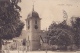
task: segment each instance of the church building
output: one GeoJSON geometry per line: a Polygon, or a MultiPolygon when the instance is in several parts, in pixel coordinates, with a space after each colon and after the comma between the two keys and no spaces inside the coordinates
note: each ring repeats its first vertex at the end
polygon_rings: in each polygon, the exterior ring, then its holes
{"type": "Polygon", "coordinates": [[[22,30],[22,32],[20,36],[20,37],[13,38],[13,42],[10,43],[12,44],[8,44],[8,48],[13,50],[14,49],[23,50],[32,51],[36,51],[41,49],[42,48],[42,44],[46,41],[45,36],[46,38],[46,31],[42,30],[41,29],[41,18],[40,18],[38,13],[34,10],[34,5],[32,11],[32,12],[28,14],[27,18],[25,19],[26,23],[25,26],[26,24],[26,30],[22,30]],[[25,40],[25,44],[23,43],[24,41],[22,40],[25,40]],[[24,44],[25,45],[23,45],[23,44],[24,44]],[[23,47],[24,46],[24,49],[23,47]]]}
{"type": "MultiPolygon", "coordinates": [[[[21,36],[17,38],[14,38],[14,40],[18,40],[21,39],[22,40],[25,39],[26,41],[27,50],[30,51],[35,51],[41,49],[41,44],[42,44],[44,39],[42,38],[46,36],[45,30],[44,33],[42,29],[41,31],[41,18],[40,18],[38,13],[34,10],[34,5],[32,11],[32,12],[28,14],[27,18],[25,19],[26,23],[25,26],[26,24],[26,30],[23,30],[21,36]],[[43,40],[42,41],[42,39],[43,39],[43,40]]],[[[21,41],[21,42],[22,42],[23,41],[21,41]]],[[[20,43],[19,42],[19,44],[20,44],[20,43]]]]}
{"type": "Polygon", "coordinates": [[[26,38],[25,36],[26,40],[31,44],[29,44],[29,48],[27,49],[32,50],[36,50],[40,48],[40,41],[41,29],[41,19],[38,14],[34,9],[34,6],[33,9],[31,13],[27,16],[26,23],[26,30],[27,34],[26,32],[26,38]]]}

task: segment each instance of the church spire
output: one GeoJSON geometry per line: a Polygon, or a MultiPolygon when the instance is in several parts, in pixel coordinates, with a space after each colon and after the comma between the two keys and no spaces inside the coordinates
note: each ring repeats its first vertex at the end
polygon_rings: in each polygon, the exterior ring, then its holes
{"type": "Polygon", "coordinates": [[[34,11],[34,2],[36,1],[33,0],[33,6],[32,11],[34,11]]]}
{"type": "Polygon", "coordinates": [[[32,9],[34,12],[34,3],[33,5],[33,9],[32,9]]]}

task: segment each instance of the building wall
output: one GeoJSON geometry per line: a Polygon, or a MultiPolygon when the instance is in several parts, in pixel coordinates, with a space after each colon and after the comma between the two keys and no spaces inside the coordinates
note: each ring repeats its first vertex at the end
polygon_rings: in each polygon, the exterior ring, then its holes
{"type": "Polygon", "coordinates": [[[34,17],[30,18],[26,20],[26,30],[27,30],[27,36],[26,36],[27,41],[29,41],[29,47],[27,48],[32,51],[32,50],[37,50],[40,49],[40,30],[41,30],[41,22],[40,22],[40,18],[34,18],[34,17]],[[35,29],[35,25],[37,25],[38,29],[35,29]],[[28,24],[30,25],[30,28],[28,29],[28,24]],[[35,24],[35,21],[37,21],[37,24],[35,24]],[[29,22],[29,23],[28,22],[29,22]]]}

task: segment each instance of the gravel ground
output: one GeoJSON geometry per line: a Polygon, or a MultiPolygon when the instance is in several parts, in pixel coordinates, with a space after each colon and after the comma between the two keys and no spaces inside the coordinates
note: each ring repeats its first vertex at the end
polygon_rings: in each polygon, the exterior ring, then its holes
{"type": "Polygon", "coordinates": [[[75,52],[68,52],[70,51],[66,52],[62,52],[58,51],[57,52],[53,51],[46,51],[48,52],[44,51],[29,51],[25,52],[27,51],[22,52],[24,51],[19,51],[19,52],[16,50],[14,51],[8,51],[10,52],[6,51],[4,52],[6,53],[80,53],[80,51],[75,51],[77,52],[73,51],[75,52]]]}

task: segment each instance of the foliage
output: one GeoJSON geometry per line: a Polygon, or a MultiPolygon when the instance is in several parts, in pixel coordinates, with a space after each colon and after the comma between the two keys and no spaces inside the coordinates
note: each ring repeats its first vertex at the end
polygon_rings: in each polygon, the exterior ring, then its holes
{"type": "Polygon", "coordinates": [[[20,17],[21,17],[19,13],[20,10],[21,12],[21,8],[18,6],[18,2],[20,1],[16,0],[10,0],[12,1],[8,0],[10,1],[6,0],[8,1],[0,1],[0,38],[5,39],[12,39],[14,37],[19,36],[21,32],[24,25],[23,22],[20,21],[20,17]]]}
{"type": "Polygon", "coordinates": [[[48,42],[52,45],[60,45],[65,46],[76,45],[79,49],[80,45],[80,17],[71,17],[71,18],[70,22],[71,20],[70,24],[71,22],[71,26],[67,25],[67,23],[65,19],[63,22],[56,24],[56,22],[52,23],[49,27],[48,34],[49,37],[48,42]]]}
{"type": "MultiPolygon", "coordinates": [[[[21,18],[19,11],[20,13],[21,9],[18,5],[18,2],[20,2],[20,0],[0,0],[0,51],[2,48],[2,39],[11,39],[15,37],[18,37],[20,35],[24,25],[22,21],[21,23],[20,16],[21,18]]],[[[0,52],[1,53],[1,50],[0,52]]]]}
{"type": "Polygon", "coordinates": [[[67,25],[66,21],[64,19],[64,21],[58,24],[54,23],[51,24],[48,31],[48,35],[50,36],[49,41],[51,45],[63,45],[67,46],[73,44],[74,42],[74,32],[73,34],[74,31],[71,27],[67,25]]]}
{"type": "Polygon", "coordinates": [[[71,17],[72,28],[74,29],[75,33],[75,43],[78,47],[80,44],[80,17],[71,17]]]}

